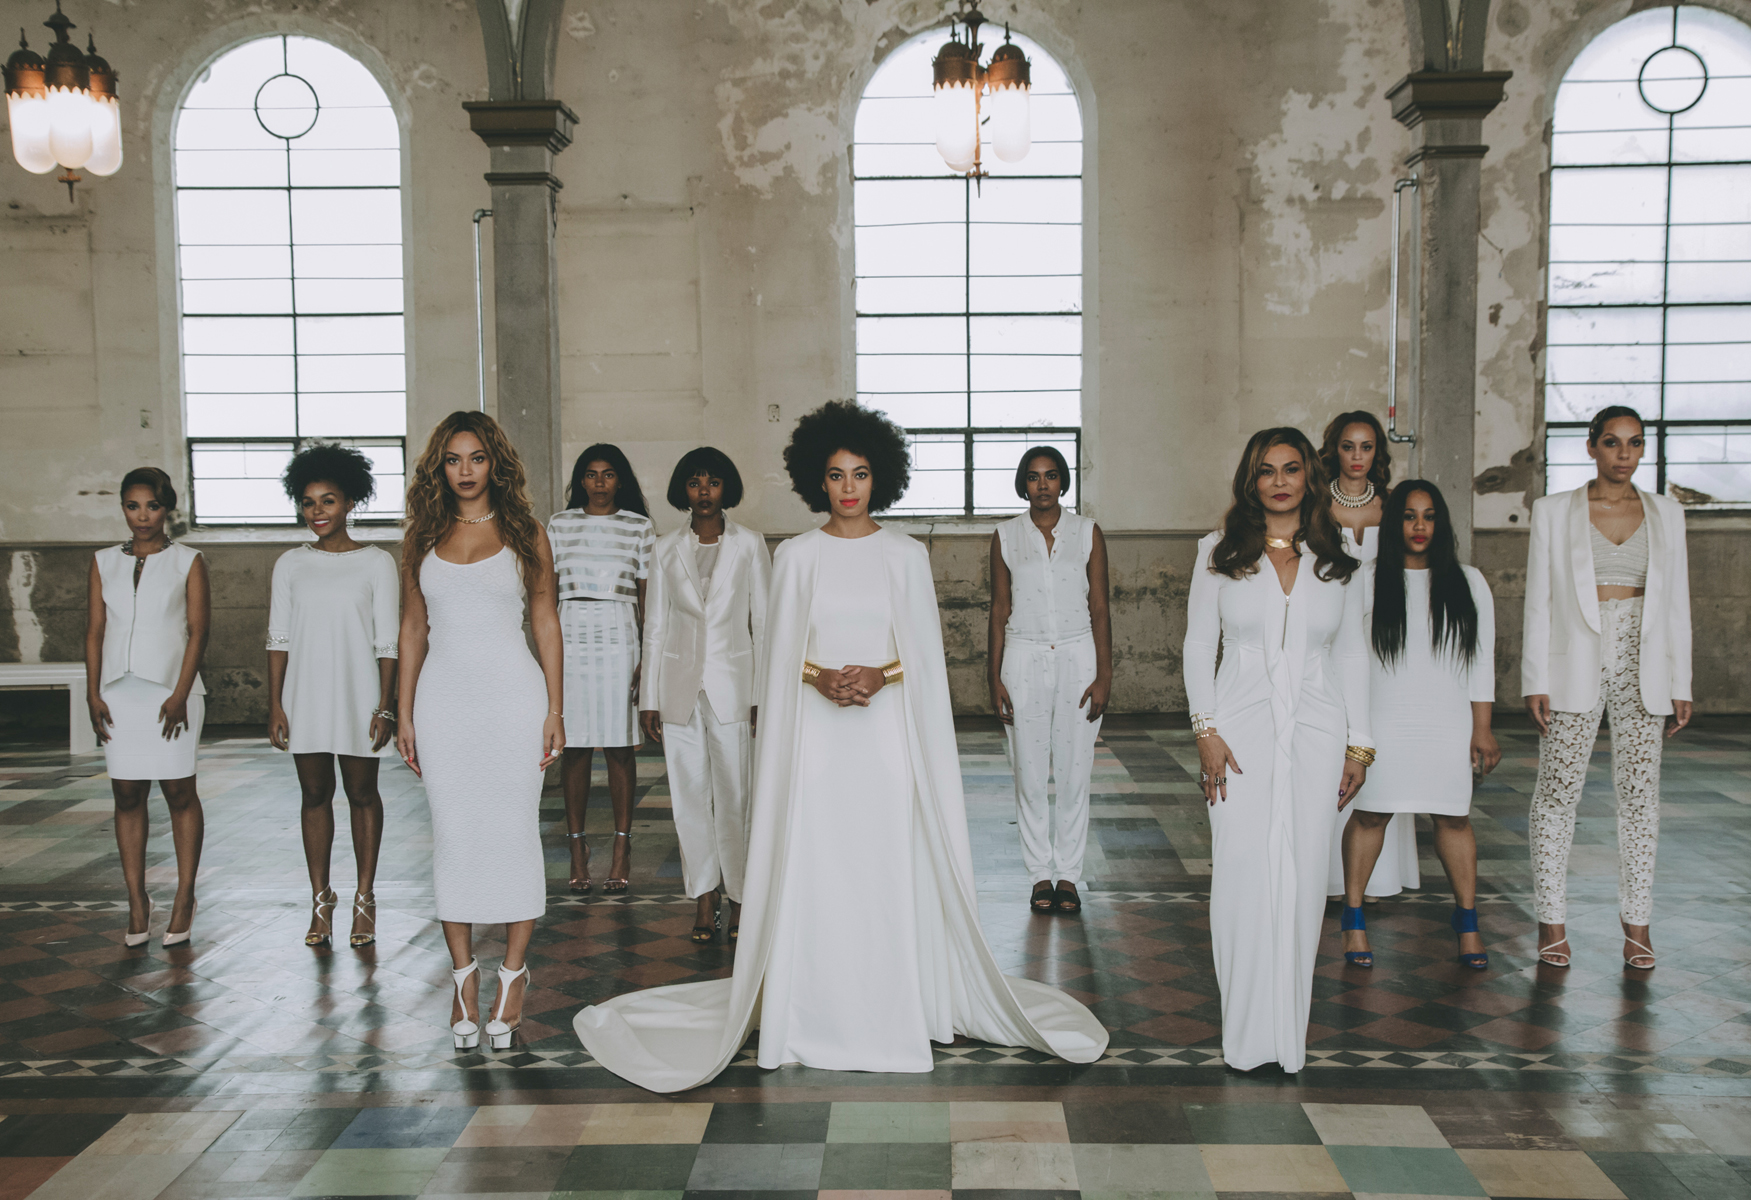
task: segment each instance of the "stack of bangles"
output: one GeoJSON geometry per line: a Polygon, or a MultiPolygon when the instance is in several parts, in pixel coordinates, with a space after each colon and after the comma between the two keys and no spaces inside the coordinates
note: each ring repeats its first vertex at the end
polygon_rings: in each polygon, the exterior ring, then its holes
{"type": "Polygon", "coordinates": [[[1190,716],[1196,740],[1217,734],[1216,727],[1213,723],[1214,719],[1213,714],[1203,713],[1194,713],[1190,716]]]}
{"type": "Polygon", "coordinates": [[[1345,754],[1346,759],[1353,761],[1365,767],[1372,765],[1376,757],[1376,752],[1373,748],[1353,745],[1348,745],[1345,754]]]}
{"type": "MultiPolygon", "coordinates": [[[[903,667],[901,661],[897,659],[878,668],[883,675],[884,685],[903,683],[903,667]]],[[[823,667],[805,659],[801,673],[802,682],[812,685],[822,673],[823,667]]]]}

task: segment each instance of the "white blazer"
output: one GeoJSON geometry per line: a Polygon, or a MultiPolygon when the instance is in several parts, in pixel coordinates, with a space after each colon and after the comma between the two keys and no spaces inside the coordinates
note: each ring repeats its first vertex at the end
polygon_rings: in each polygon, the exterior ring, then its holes
{"type": "Polygon", "coordinates": [[[766,603],[772,563],[763,536],[727,519],[708,592],[701,589],[695,556],[698,541],[689,524],[658,538],[653,552],[647,592],[640,708],[655,707],[665,724],[690,722],[699,693],[704,691],[719,722],[748,721],[765,650],[766,603]]]}
{"type": "MultiPolygon", "coordinates": [[[[1537,499],[1532,506],[1530,547],[1526,579],[1521,677],[1523,695],[1549,695],[1553,711],[1590,712],[1599,702],[1601,679],[1601,619],[1591,541],[1587,487],[1537,499]]],[[[1672,715],[1673,701],[1692,699],[1692,639],[1684,510],[1675,500],[1638,489],[1649,534],[1649,570],[1643,601],[1639,669],[1642,704],[1651,715],[1672,715]]]]}

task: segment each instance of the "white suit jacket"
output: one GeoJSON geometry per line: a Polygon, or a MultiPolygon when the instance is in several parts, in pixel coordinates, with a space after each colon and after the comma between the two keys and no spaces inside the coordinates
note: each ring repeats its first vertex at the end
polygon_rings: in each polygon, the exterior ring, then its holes
{"type": "Polygon", "coordinates": [[[691,720],[699,692],[704,691],[718,720],[728,723],[748,720],[764,658],[767,595],[772,563],[763,536],[727,519],[708,592],[701,589],[695,554],[698,541],[689,524],[659,537],[654,548],[648,579],[640,708],[655,707],[664,722],[684,724],[691,720]]]}
{"type": "MultiPolygon", "coordinates": [[[[1521,675],[1523,695],[1548,694],[1554,711],[1589,712],[1599,703],[1601,680],[1601,619],[1591,541],[1587,491],[1584,487],[1535,500],[1532,508],[1529,558],[1527,566],[1521,675]]],[[[1684,510],[1676,501],[1638,489],[1649,534],[1649,569],[1643,604],[1639,666],[1642,704],[1651,715],[1673,714],[1673,700],[1692,699],[1692,641],[1684,510]]]]}

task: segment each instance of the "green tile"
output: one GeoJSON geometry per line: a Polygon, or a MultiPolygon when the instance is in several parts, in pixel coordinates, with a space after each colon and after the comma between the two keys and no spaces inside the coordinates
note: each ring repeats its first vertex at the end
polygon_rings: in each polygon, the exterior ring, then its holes
{"type": "Polygon", "coordinates": [[[825,1144],[706,1144],[697,1147],[697,1156],[686,1185],[688,1191],[726,1191],[749,1190],[813,1191],[820,1187],[825,1144]]]}
{"type": "Polygon", "coordinates": [[[828,1143],[888,1143],[949,1142],[949,1103],[881,1102],[833,1102],[826,1138],[828,1143]]]}
{"type": "Polygon", "coordinates": [[[316,1164],[291,1190],[292,1196],[418,1196],[449,1153],[446,1149],[332,1149],[324,1152],[316,1164]]]}
{"type": "Polygon", "coordinates": [[[1333,1145],[1325,1148],[1353,1192],[1453,1197],[1466,1196],[1486,1197],[1486,1191],[1453,1149],[1333,1145]]]}
{"type": "Polygon", "coordinates": [[[1322,1140],[1299,1104],[1279,1104],[1185,1104],[1184,1109],[1195,1143],[1218,1145],[1254,1144],[1259,1145],[1320,1145],[1322,1140]]]}
{"type": "Polygon", "coordinates": [[[1112,1195],[1123,1193],[1163,1193],[1175,1195],[1214,1195],[1214,1190],[1197,1145],[1182,1145],[1089,1143],[1072,1145],[1077,1179],[1085,1200],[1093,1194],[1112,1195]]]}
{"type": "Polygon", "coordinates": [[[662,1191],[685,1190],[698,1148],[691,1144],[654,1144],[650,1145],[582,1145],[573,1150],[555,1185],[555,1192],[578,1191],[662,1191]]]}
{"type": "Polygon", "coordinates": [[[1720,1156],[1710,1153],[1588,1152],[1588,1156],[1630,1200],[1751,1200],[1751,1184],[1720,1156]]]}
{"type": "Polygon", "coordinates": [[[683,1200],[685,1190],[657,1191],[624,1190],[622,1191],[554,1191],[547,1200],[683,1200]]]}
{"type": "Polygon", "coordinates": [[[819,1178],[819,1188],[837,1190],[941,1190],[950,1188],[952,1181],[952,1154],[950,1145],[944,1142],[879,1143],[829,1143],[826,1148],[819,1178]]]}

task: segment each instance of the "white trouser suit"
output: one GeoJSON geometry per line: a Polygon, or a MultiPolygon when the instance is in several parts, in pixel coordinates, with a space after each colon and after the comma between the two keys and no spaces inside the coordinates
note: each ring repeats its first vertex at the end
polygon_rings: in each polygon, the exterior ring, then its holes
{"type": "Polygon", "coordinates": [[[1094,521],[1068,511],[1060,515],[1051,550],[1027,513],[998,527],[999,548],[1011,575],[1012,609],[1006,629],[1000,678],[1015,712],[1007,734],[1017,800],[1017,821],[1024,861],[1032,881],[1061,881],[1080,886],[1088,830],[1091,774],[1101,721],[1088,721],[1088,707],[1078,703],[1096,675],[1097,659],[1088,604],[1087,564],[1092,547],[1094,521]],[[1056,820],[1051,817],[1047,778],[1056,783],[1056,820]]]}
{"type": "Polygon", "coordinates": [[[640,707],[660,713],[673,818],[680,847],[685,890],[694,899],[721,887],[729,901],[742,901],[751,817],[748,803],[752,784],[751,712],[763,646],[770,559],[761,535],[726,519],[724,534],[714,543],[702,544],[687,524],[656,540],[648,584],[640,707]]]}

